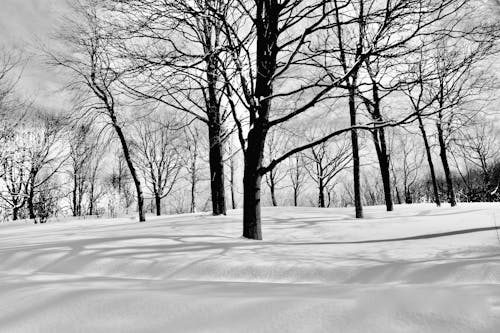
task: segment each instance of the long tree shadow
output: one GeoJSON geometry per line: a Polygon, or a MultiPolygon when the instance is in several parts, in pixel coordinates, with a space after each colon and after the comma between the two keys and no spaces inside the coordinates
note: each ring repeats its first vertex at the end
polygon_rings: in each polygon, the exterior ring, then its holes
{"type": "Polygon", "coordinates": [[[352,244],[361,244],[389,242],[405,241],[426,239],[435,238],[465,234],[479,232],[500,230],[500,227],[495,226],[493,227],[474,228],[468,229],[456,230],[447,232],[435,233],[396,238],[376,239],[369,240],[349,241],[323,242],[301,242],[285,243],[292,245],[329,245],[352,244]]]}

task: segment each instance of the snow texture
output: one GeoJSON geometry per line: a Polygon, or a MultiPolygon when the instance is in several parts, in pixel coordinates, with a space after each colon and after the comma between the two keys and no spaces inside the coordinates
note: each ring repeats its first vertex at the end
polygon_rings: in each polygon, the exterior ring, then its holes
{"type": "Polygon", "coordinates": [[[366,219],[354,220],[352,209],[268,208],[263,210],[263,241],[252,241],[241,238],[241,211],[231,211],[227,217],[192,214],[153,218],[143,224],[126,219],[61,222],[43,225],[3,224],[0,230],[0,332],[496,332],[500,332],[500,245],[495,224],[495,216],[500,217],[500,204],[462,204],[457,208],[437,208],[430,205],[396,206],[396,212],[388,213],[381,207],[366,208],[366,219]]]}

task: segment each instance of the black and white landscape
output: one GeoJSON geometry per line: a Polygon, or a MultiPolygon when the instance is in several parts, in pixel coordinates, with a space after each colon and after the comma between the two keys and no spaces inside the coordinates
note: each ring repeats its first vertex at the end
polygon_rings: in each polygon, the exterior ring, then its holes
{"type": "Polygon", "coordinates": [[[0,262],[0,332],[499,332],[500,328],[500,131],[499,118],[500,2],[493,0],[82,0],[3,0],[0,15],[0,262]]]}

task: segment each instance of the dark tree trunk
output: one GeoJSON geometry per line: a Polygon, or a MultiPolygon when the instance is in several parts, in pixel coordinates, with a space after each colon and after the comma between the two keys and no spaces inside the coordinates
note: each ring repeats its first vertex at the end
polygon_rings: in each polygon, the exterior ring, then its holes
{"type": "Polygon", "coordinates": [[[29,189],[27,200],[29,216],[30,219],[34,220],[36,217],[34,205],[35,185],[36,175],[38,174],[38,170],[36,168],[31,170],[29,189]]]}
{"type": "Polygon", "coordinates": [[[250,113],[251,126],[247,138],[247,146],[245,154],[244,184],[243,237],[258,240],[262,240],[261,221],[261,202],[260,198],[262,175],[261,170],[263,158],[265,141],[268,130],[270,103],[269,99],[264,99],[272,95],[272,79],[276,69],[277,45],[279,31],[278,26],[279,11],[281,4],[276,1],[256,1],[256,56],[257,60],[254,98],[255,102],[250,113]]]}
{"type": "Polygon", "coordinates": [[[223,149],[223,139],[219,100],[217,96],[217,60],[212,49],[217,45],[213,45],[212,36],[212,32],[209,26],[205,26],[206,48],[210,55],[206,58],[207,70],[207,92],[208,90],[207,110],[209,133],[209,158],[212,206],[213,215],[226,215],[224,176],[223,149]]]}
{"type": "Polygon", "coordinates": [[[89,212],[88,212],[90,216],[94,215],[94,184],[92,183],[90,188],[89,195],[89,212]]]}
{"type": "Polygon", "coordinates": [[[417,113],[417,118],[419,123],[419,127],[421,132],[424,143],[428,163],[430,171],[433,189],[434,197],[435,202],[438,207],[441,205],[439,195],[439,193],[435,171],[431,153],[430,144],[429,144],[425,129],[421,115],[417,113]]]}
{"type": "Polygon", "coordinates": [[[230,165],[230,181],[231,201],[231,206],[233,210],[237,208],[236,204],[236,200],[235,195],[236,197],[235,190],[235,171],[234,160],[234,156],[231,156],[230,165]]]}
{"type": "Polygon", "coordinates": [[[197,154],[195,153],[193,157],[193,159],[191,167],[191,193],[190,212],[195,214],[196,210],[196,194],[197,174],[197,167],[196,162],[197,158],[197,154]]]}
{"type": "Polygon", "coordinates": [[[270,184],[270,191],[272,203],[273,206],[276,207],[278,206],[275,193],[275,184],[274,177],[272,174],[272,170],[269,176],[270,184]]]}
{"type": "Polygon", "coordinates": [[[210,168],[210,174],[212,205],[213,215],[225,215],[226,213],[225,197],[224,178],[223,151],[222,137],[220,129],[220,125],[209,126],[210,156],[209,160],[210,168]],[[216,129],[212,128],[216,126],[216,129]]]}
{"type": "Polygon", "coordinates": [[[13,207],[12,216],[12,217],[14,221],[18,220],[19,210],[19,208],[17,207],[13,207]]]}
{"type": "Polygon", "coordinates": [[[73,177],[73,181],[72,200],[72,205],[73,215],[74,217],[78,216],[77,203],[78,199],[77,198],[77,189],[78,183],[77,185],[77,180],[76,171],[73,177]]]}
{"type": "Polygon", "coordinates": [[[440,147],[440,157],[442,162],[446,180],[447,188],[448,201],[452,207],[456,207],[456,202],[451,173],[447,157],[446,142],[445,142],[443,130],[441,124],[441,113],[439,116],[440,118],[436,125],[437,125],[439,145],[440,147]]]}
{"type": "MultiPolygon", "coordinates": [[[[358,133],[356,129],[351,129],[351,137],[353,156],[353,172],[354,194],[355,216],[357,218],[363,218],[363,211],[361,195],[360,172],[360,158],[359,154],[358,133]]],[[[349,94],[349,100],[350,122],[351,126],[356,126],[357,122],[356,105],[355,97],[356,93],[355,86],[355,81],[354,77],[351,85],[350,83],[349,94]]]]}
{"type": "MultiPolygon", "coordinates": [[[[377,154],[384,191],[384,195],[387,211],[393,211],[393,204],[390,177],[390,167],[384,128],[379,128],[372,131],[372,133],[377,154]]],[[[372,84],[373,106],[371,115],[374,122],[379,123],[383,122],[382,114],[380,109],[381,99],[379,95],[379,88],[377,83],[373,80],[372,84]]]]}
{"type": "Polygon", "coordinates": [[[389,157],[387,151],[384,129],[382,128],[376,130],[372,132],[373,137],[379,164],[379,167],[383,184],[384,192],[384,197],[387,211],[393,211],[393,204],[391,190],[390,172],[389,157]]]}
{"type": "Polygon", "coordinates": [[[117,123],[115,117],[112,118],[115,130],[119,138],[122,148],[125,160],[129,169],[131,175],[133,179],[136,190],[138,205],[139,222],[143,222],[147,220],[145,218],[144,205],[144,200],[142,191],[141,184],[131,158],[129,148],[122,130],[120,126],[117,123]]]}
{"type": "Polygon", "coordinates": [[[318,207],[323,208],[325,208],[325,197],[324,190],[325,192],[325,187],[323,183],[323,179],[320,178],[319,180],[318,189],[318,207]]]}
{"type": "Polygon", "coordinates": [[[161,216],[161,198],[159,194],[157,193],[154,194],[155,199],[155,203],[156,213],[157,216],[161,216]]]}
{"type": "Polygon", "coordinates": [[[245,157],[245,166],[243,183],[244,187],[243,228],[243,237],[251,239],[262,240],[261,221],[261,188],[262,176],[260,169],[262,166],[264,147],[265,137],[267,133],[258,120],[254,127],[250,131],[248,135],[248,145],[245,157]]]}
{"type": "Polygon", "coordinates": [[[298,193],[297,188],[294,187],[293,191],[293,195],[294,205],[296,208],[298,205],[298,193]]]}

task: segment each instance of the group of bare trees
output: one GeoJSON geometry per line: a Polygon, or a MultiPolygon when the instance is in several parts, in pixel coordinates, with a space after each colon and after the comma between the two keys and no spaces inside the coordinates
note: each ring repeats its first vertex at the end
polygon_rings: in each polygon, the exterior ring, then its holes
{"type": "MultiPolygon", "coordinates": [[[[289,1],[285,0],[225,1],[203,0],[185,1],[119,1],[74,0],[73,10],[58,38],[68,52],[49,52],[52,64],[67,69],[71,76],[71,86],[79,97],[79,119],[111,128],[119,143],[135,188],[140,221],[145,221],[143,188],[145,183],[154,196],[158,213],[161,199],[170,193],[178,177],[180,163],[191,172],[192,197],[196,194],[198,148],[192,145],[188,147],[189,164],[176,147],[184,145],[170,125],[155,121],[158,112],[144,123],[146,109],[162,107],[164,119],[177,119],[174,126],[198,134],[198,122],[206,126],[212,212],[217,215],[226,213],[224,163],[225,142],[233,135],[239,140],[243,178],[243,236],[261,240],[261,190],[263,178],[269,186],[273,206],[278,204],[276,193],[284,180],[290,177],[296,205],[306,170],[318,189],[318,206],[327,207],[336,176],[348,168],[352,174],[352,192],[356,218],[363,217],[361,140],[366,132],[370,133],[378,163],[387,211],[393,210],[394,189],[399,203],[402,195],[408,203],[412,177],[408,157],[404,156],[403,175],[395,175],[396,169],[387,132],[389,128],[418,126],[426,153],[436,204],[441,204],[437,176],[432,154],[432,142],[436,137],[446,182],[447,199],[453,207],[456,203],[450,161],[450,141],[456,131],[474,117],[466,106],[484,97],[484,88],[489,86],[490,79],[484,77],[484,65],[496,49],[497,28],[495,24],[475,22],[468,15],[481,4],[463,0],[330,0],[289,1]],[[321,131],[308,131],[314,135],[290,134],[297,128],[317,125],[317,117],[322,118],[321,131]],[[286,161],[293,167],[286,171],[280,164],[286,161]],[[350,143],[340,138],[349,133],[350,143]]],[[[234,208],[234,157],[239,155],[231,151],[231,190],[234,208]]]]}
{"type": "MultiPolygon", "coordinates": [[[[65,169],[73,215],[96,214],[98,204],[111,189],[125,202],[124,207],[137,206],[140,221],[146,221],[146,203],[150,198],[156,214],[160,216],[165,200],[181,188],[188,195],[189,211],[194,212],[200,204],[200,186],[206,179],[209,189],[213,215],[226,214],[226,193],[229,189],[232,209],[237,207],[242,194],[243,237],[262,240],[261,219],[262,192],[268,193],[272,206],[289,203],[298,206],[308,198],[316,206],[353,205],[356,218],[363,218],[363,203],[382,204],[391,212],[395,202],[433,201],[439,206],[444,197],[453,207],[458,200],[471,200],[477,190],[476,177],[482,177],[482,199],[491,199],[495,192],[496,129],[480,130],[495,87],[495,78],[489,69],[497,50],[498,28],[494,20],[488,21],[489,10],[483,2],[460,0],[221,0],[170,1],[160,0],[72,0],[70,12],[54,37],[56,47],[43,49],[49,64],[64,70],[68,90],[74,94],[73,105],[61,118],[38,111],[36,142],[14,149],[15,162],[6,149],[2,158],[3,200],[14,210],[27,204],[30,218],[34,216],[36,195],[65,169]],[[476,21],[470,13],[483,10],[483,22],[476,21]],[[120,166],[109,175],[109,165],[120,166]],[[118,154],[107,146],[117,144],[118,154]]],[[[6,104],[11,85],[2,77],[19,65],[17,60],[4,57],[0,71],[0,103],[6,104]]],[[[2,142],[14,148],[15,136],[30,137],[3,127],[2,142]]],[[[18,131],[32,131],[27,121],[18,131]]]]}

